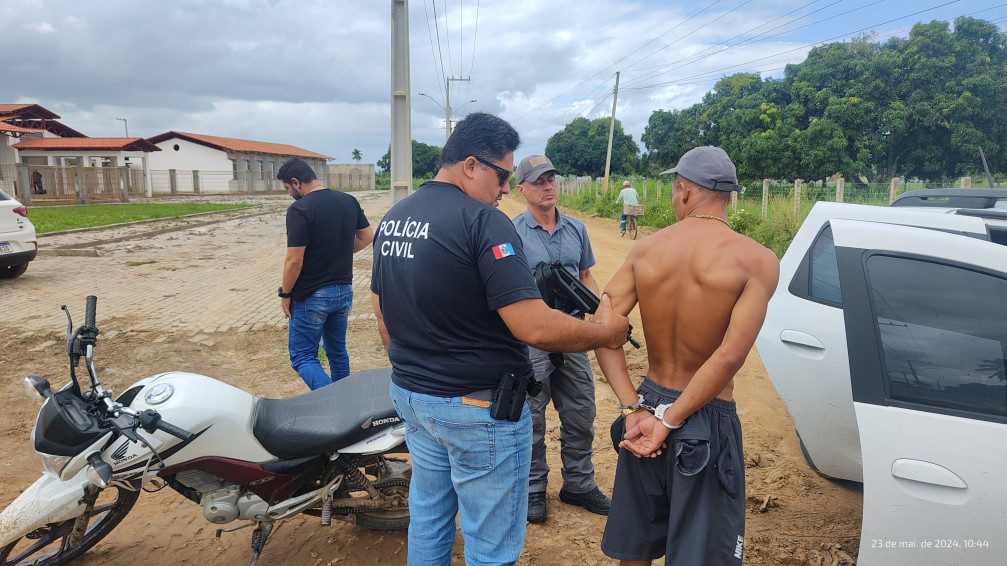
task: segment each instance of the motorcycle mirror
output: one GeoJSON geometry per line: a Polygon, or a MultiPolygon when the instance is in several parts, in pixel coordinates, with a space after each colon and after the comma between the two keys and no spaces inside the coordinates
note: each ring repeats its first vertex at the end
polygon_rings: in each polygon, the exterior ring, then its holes
{"type": "Polygon", "coordinates": [[[24,386],[26,394],[30,397],[41,398],[49,398],[52,394],[50,386],[47,380],[39,376],[29,376],[24,379],[24,386]]]}
{"type": "Polygon", "coordinates": [[[100,488],[107,487],[112,474],[112,467],[106,462],[101,459],[100,453],[95,452],[88,456],[87,460],[90,465],[87,471],[87,477],[92,484],[100,488]]]}

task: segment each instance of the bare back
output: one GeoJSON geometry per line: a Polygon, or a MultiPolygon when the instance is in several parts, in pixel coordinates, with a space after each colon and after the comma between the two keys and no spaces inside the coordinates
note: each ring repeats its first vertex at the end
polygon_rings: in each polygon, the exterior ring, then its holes
{"type": "MultiPolygon", "coordinates": [[[[773,253],[752,240],[736,233],[720,222],[704,218],[692,218],[673,225],[641,241],[630,254],[625,265],[632,270],[632,283],[639,306],[647,345],[649,366],[647,377],[666,387],[684,390],[699,370],[719,349],[733,361],[746,356],[765,317],[765,305],[775,289],[778,275],[778,261],[773,253]],[[745,294],[752,296],[752,301],[741,300],[745,294]]],[[[734,369],[716,396],[728,400],[732,399],[734,369]]]]}

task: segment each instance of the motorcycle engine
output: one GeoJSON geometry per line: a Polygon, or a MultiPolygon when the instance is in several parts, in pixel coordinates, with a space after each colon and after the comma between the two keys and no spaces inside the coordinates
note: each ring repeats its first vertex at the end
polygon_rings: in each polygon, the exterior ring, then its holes
{"type": "Polygon", "coordinates": [[[202,497],[201,501],[204,517],[212,523],[219,524],[227,523],[233,521],[238,518],[240,511],[238,505],[238,500],[242,491],[241,487],[235,484],[232,484],[223,489],[206,493],[202,497]]]}
{"type": "Polygon", "coordinates": [[[240,485],[228,482],[207,472],[191,470],[179,473],[176,477],[177,481],[200,494],[200,504],[203,509],[203,515],[210,522],[216,524],[224,524],[240,518],[247,519],[264,512],[268,505],[258,496],[245,491],[240,485]]]}

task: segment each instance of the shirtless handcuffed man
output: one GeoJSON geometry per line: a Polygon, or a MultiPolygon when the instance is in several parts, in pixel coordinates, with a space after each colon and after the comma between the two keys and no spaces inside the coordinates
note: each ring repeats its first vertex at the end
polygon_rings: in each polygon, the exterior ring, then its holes
{"type": "Polygon", "coordinates": [[[626,315],[639,303],[648,354],[648,373],[638,390],[633,387],[622,348],[596,350],[597,361],[618,398],[625,420],[625,432],[620,447],[612,503],[602,543],[602,552],[626,565],[644,565],[664,555],[666,564],[703,565],[742,564],[745,514],[744,471],[741,430],[733,396],[733,378],[744,363],[765,318],[768,302],[777,285],[780,264],[774,253],[754,241],[732,231],[726,217],[730,193],[739,190],[735,166],[722,149],[706,145],[687,152],[668,173],[675,173],[672,194],[676,223],[638,242],[605,289],[616,313],[626,315]]]}

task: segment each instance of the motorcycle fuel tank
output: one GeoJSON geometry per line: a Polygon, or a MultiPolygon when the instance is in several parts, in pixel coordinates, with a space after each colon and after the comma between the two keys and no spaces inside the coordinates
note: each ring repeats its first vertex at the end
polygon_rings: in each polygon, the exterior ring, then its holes
{"type": "MultiPolygon", "coordinates": [[[[166,464],[171,465],[207,455],[250,462],[267,462],[277,460],[254,437],[251,426],[257,398],[242,390],[207,376],[184,372],[168,372],[143,380],[143,388],[135,397],[130,406],[137,411],[152,409],[157,411],[163,420],[199,436],[180,450],[164,457],[166,464]]],[[[161,431],[147,437],[160,452],[182,441],[161,431]]]]}

